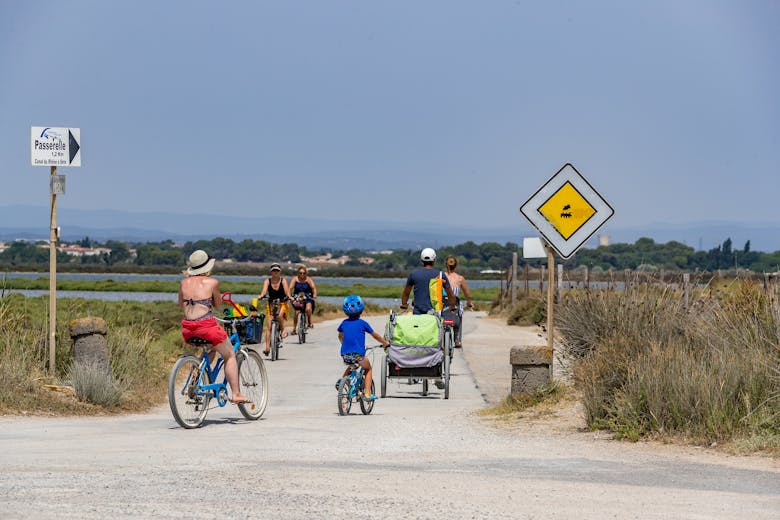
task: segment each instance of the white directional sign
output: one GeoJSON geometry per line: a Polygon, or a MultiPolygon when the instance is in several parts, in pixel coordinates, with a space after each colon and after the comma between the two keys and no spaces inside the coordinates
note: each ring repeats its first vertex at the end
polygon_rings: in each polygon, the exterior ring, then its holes
{"type": "Polygon", "coordinates": [[[520,208],[520,212],[524,215],[563,259],[570,257],[614,214],[614,210],[575,168],[568,162],[530,198],[520,208]]]}
{"type": "Polygon", "coordinates": [[[33,166],[58,166],[81,167],[80,138],[80,128],[31,127],[31,162],[33,166]]]}

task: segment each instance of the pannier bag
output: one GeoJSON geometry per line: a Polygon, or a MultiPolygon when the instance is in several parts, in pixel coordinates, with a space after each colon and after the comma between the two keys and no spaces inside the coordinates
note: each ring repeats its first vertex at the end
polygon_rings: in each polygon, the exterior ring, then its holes
{"type": "Polygon", "coordinates": [[[245,337],[241,338],[242,343],[253,344],[261,343],[262,338],[263,326],[265,315],[262,314],[251,317],[246,323],[245,332],[245,337]]]}
{"type": "Polygon", "coordinates": [[[431,367],[441,363],[443,356],[441,349],[442,332],[439,317],[429,314],[421,315],[404,315],[394,315],[388,320],[386,336],[391,345],[387,352],[389,360],[402,368],[431,367]]]}

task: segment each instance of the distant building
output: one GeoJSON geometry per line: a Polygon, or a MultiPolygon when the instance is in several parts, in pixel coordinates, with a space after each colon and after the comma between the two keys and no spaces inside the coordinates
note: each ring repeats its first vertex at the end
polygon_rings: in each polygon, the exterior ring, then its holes
{"type": "Polygon", "coordinates": [[[600,234],[598,237],[599,246],[609,246],[610,242],[610,235],[600,234]]]}

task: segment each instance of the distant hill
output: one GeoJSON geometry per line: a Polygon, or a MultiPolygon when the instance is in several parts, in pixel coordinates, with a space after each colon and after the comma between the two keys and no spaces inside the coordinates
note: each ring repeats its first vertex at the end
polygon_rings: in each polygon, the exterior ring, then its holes
{"type": "MultiPolygon", "coordinates": [[[[223,237],[238,241],[245,239],[262,240],[277,243],[292,242],[309,248],[358,249],[415,249],[459,244],[470,240],[479,243],[490,242],[522,244],[523,237],[535,236],[534,230],[519,214],[516,226],[501,228],[443,228],[429,225],[361,220],[356,221],[294,218],[284,218],[275,225],[276,234],[265,233],[269,221],[266,217],[246,218],[220,215],[178,214],[161,212],[143,213],[109,210],[85,210],[62,208],[58,210],[58,223],[62,229],[62,240],[75,241],[87,236],[98,241],[115,240],[138,242],[169,240],[176,242],[223,237]]],[[[618,221],[610,221],[599,233],[610,236],[610,243],[632,243],[644,236],[661,243],[675,240],[694,248],[709,250],[731,237],[734,248],[739,249],[750,239],[752,251],[774,252],[780,250],[780,224],[766,223],[744,224],[716,222],[698,222],[685,225],[665,224],[621,228],[618,221]]],[[[47,207],[21,206],[0,206],[0,240],[5,241],[21,238],[48,240],[49,211],[47,207]]],[[[594,236],[585,247],[595,247],[598,240],[594,236]]]]}

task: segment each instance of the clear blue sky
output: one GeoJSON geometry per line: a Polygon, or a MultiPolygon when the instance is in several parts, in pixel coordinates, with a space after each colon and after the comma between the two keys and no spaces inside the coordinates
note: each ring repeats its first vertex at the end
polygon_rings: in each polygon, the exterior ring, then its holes
{"type": "Polygon", "coordinates": [[[566,162],[571,162],[617,210],[611,226],[708,221],[780,223],[778,154],[780,139],[780,2],[772,0],[694,1],[364,1],[36,1],[0,0],[0,205],[48,205],[48,168],[30,166],[30,126],[65,126],[81,128],[82,167],[66,169],[67,193],[57,203],[71,208],[267,216],[296,214],[305,218],[443,222],[452,227],[528,227],[517,208],[566,162]]]}

